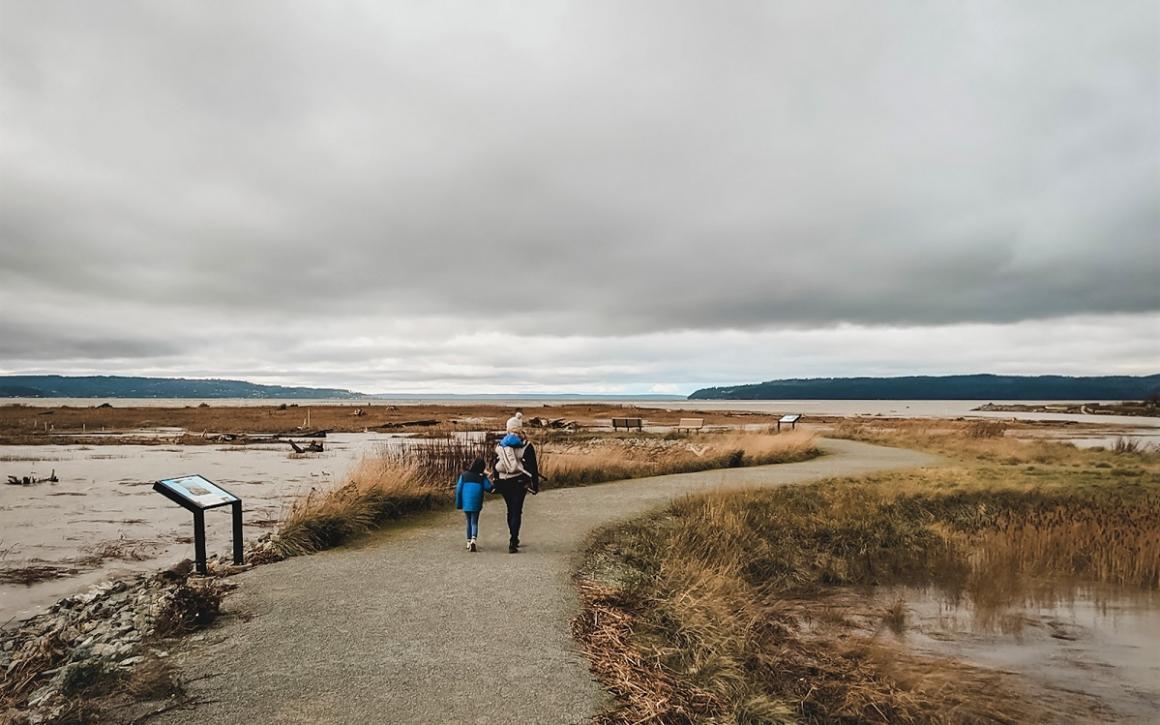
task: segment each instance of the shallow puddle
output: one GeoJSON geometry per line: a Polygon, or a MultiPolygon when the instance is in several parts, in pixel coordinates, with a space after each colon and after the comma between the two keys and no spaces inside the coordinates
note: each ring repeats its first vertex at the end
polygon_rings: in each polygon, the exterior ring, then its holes
{"type": "MultiPolygon", "coordinates": [[[[890,619],[880,635],[892,638],[900,645],[917,652],[949,657],[988,668],[1015,673],[1042,689],[1068,695],[1080,694],[1098,700],[1105,715],[1111,720],[1154,723],[1160,720],[1160,593],[1079,585],[1075,586],[1030,587],[1014,599],[995,606],[977,607],[966,594],[957,596],[932,588],[893,587],[880,589],[874,594],[885,609],[901,599],[905,611],[900,621],[890,619]]],[[[1077,722],[1092,716],[1076,714],[1077,722]]]]}

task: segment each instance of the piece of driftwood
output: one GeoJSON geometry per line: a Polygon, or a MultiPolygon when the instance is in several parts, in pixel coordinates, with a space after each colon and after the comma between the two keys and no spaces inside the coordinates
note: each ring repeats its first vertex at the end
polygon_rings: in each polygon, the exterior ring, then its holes
{"type": "Polygon", "coordinates": [[[375,427],[387,430],[408,427],[428,427],[438,425],[440,421],[433,419],[424,419],[422,420],[416,420],[384,423],[375,427]]]}
{"type": "Polygon", "coordinates": [[[7,485],[19,485],[24,486],[38,484],[47,482],[54,483],[60,482],[58,478],[55,474],[55,469],[53,469],[49,477],[43,478],[36,478],[33,476],[26,476],[20,477],[8,475],[7,485]]]}
{"type": "Polygon", "coordinates": [[[531,427],[557,429],[575,430],[578,426],[576,422],[562,418],[549,419],[537,416],[527,419],[526,423],[531,427]]]}
{"type": "Polygon", "coordinates": [[[207,433],[202,435],[206,440],[243,445],[264,444],[269,444],[280,443],[281,439],[277,435],[271,436],[256,436],[242,433],[242,434],[227,433],[209,434],[207,433]]]}
{"type": "Polygon", "coordinates": [[[315,430],[301,430],[295,431],[285,435],[293,435],[294,437],[305,438],[325,438],[329,432],[332,432],[331,429],[317,429],[315,430]]]}
{"type": "Polygon", "coordinates": [[[292,439],[288,441],[295,453],[301,454],[306,453],[319,453],[324,451],[324,444],[320,441],[311,441],[304,446],[300,445],[292,439]]]}

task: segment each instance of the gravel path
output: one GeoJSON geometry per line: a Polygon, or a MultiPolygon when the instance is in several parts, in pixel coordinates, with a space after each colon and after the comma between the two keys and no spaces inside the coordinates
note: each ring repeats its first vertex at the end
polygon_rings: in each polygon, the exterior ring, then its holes
{"type": "Polygon", "coordinates": [[[650,510],[683,493],[721,486],[769,486],[929,464],[935,460],[923,454],[848,441],[826,440],[826,457],[802,463],[677,475],[545,492],[526,501],[522,553],[507,555],[503,501],[489,496],[481,520],[481,552],[464,552],[462,513],[441,513],[374,537],[358,548],[344,548],[262,567],[235,578],[241,587],[225,601],[229,617],[176,657],[193,695],[204,702],[195,709],[169,712],[158,720],[171,723],[582,723],[601,707],[605,696],[570,637],[570,621],[578,607],[570,575],[591,529],[650,510]]]}

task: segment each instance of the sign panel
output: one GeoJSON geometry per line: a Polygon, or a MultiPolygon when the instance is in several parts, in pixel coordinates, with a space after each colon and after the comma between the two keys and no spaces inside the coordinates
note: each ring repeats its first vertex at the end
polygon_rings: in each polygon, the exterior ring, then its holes
{"type": "Polygon", "coordinates": [[[779,421],[783,423],[794,423],[799,420],[802,416],[799,414],[786,414],[781,417],[779,421]]]}
{"type": "Polygon", "coordinates": [[[200,475],[191,475],[170,479],[166,479],[156,482],[161,486],[195,508],[206,509],[233,503],[240,501],[237,497],[214,484],[200,475]]]}

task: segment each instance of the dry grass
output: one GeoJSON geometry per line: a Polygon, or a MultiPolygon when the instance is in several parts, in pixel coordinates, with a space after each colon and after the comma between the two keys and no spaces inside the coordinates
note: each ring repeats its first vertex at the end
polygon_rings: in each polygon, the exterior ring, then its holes
{"type": "Polygon", "coordinates": [[[177,584],[166,596],[156,618],[154,629],[156,634],[162,637],[180,635],[195,631],[209,625],[218,615],[224,592],[213,579],[196,581],[187,579],[177,584]]]}
{"type": "MultiPolygon", "coordinates": [[[[993,435],[959,431],[960,448],[939,433],[935,445],[956,452],[957,459],[943,468],[768,490],[714,493],[687,498],[648,518],[601,532],[578,579],[586,610],[574,626],[597,675],[618,700],[604,722],[922,722],[1029,721],[1060,716],[1067,703],[1031,703],[1012,678],[968,666],[880,649],[841,615],[819,616],[830,598],[868,585],[927,584],[970,596],[980,608],[1023,593],[1030,583],[1046,580],[1093,581],[1160,589],[1160,463],[1138,454],[1107,469],[1098,465],[1127,455],[1011,441],[993,435]]],[[[866,618],[900,630],[905,627],[905,606],[882,607],[860,598],[866,618]]]]}
{"type": "Polygon", "coordinates": [[[410,471],[410,476],[422,484],[437,487],[446,487],[455,481],[460,473],[477,457],[488,460],[495,441],[478,440],[450,434],[436,436],[426,436],[412,441],[404,448],[386,449],[379,457],[380,463],[375,465],[387,466],[396,471],[410,471]]]}
{"type": "Polygon", "coordinates": [[[184,687],[177,675],[176,669],[167,661],[150,655],[146,660],[137,665],[129,675],[124,684],[124,692],[134,700],[141,701],[160,700],[184,695],[184,687]]]}
{"type": "Polygon", "coordinates": [[[681,438],[679,442],[647,438],[605,438],[606,447],[577,452],[566,447],[545,446],[541,466],[550,487],[565,487],[644,477],[735,467],[793,462],[806,460],[819,454],[815,434],[803,430],[781,434],[761,433],[737,433],[703,434],[681,438]],[[638,442],[651,442],[653,446],[632,446],[638,442]],[[619,442],[627,444],[620,449],[615,445],[619,442]]]}
{"type": "Polygon", "coordinates": [[[431,509],[447,499],[446,490],[440,490],[424,483],[424,478],[416,464],[405,464],[390,458],[366,458],[348,474],[346,484],[329,490],[313,490],[294,502],[278,530],[278,547],[285,556],[298,555],[333,547],[365,533],[378,524],[419,511],[431,509]]]}

